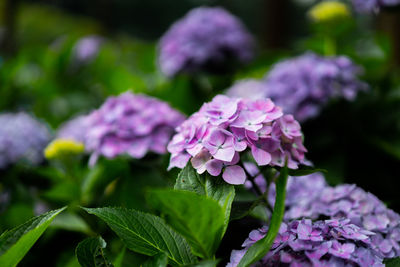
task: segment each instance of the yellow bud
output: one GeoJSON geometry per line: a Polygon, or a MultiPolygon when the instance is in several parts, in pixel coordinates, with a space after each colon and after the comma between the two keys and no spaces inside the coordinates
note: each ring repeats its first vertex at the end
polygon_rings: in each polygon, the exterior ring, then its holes
{"type": "Polygon", "coordinates": [[[311,19],[317,22],[328,22],[336,20],[341,18],[345,18],[350,17],[350,12],[347,6],[347,5],[344,4],[340,2],[332,1],[325,1],[313,6],[309,12],[309,17],[310,15],[311,19]]]}
{"type": "Polygon", "coordinates": [[[47,159],[53,159],[58,158],[69,155],[76,155],[82,153],[84,150],[84,144],[70,139],[64,139],[61,138],[53,140],[46,148],[45,147],[44,154],[47,159]]]}

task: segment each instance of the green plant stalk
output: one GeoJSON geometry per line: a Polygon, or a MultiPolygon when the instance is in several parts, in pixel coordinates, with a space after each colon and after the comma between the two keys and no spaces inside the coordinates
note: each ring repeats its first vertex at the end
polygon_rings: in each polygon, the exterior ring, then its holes
{"type": "Polygon", "coordinates": [[[276,196],[274,208],[268,232],[265,237],[258,241],[250,247],[241,260],[238,265],[238,267],[245,267],[249,266],[257,261],[261,259],[267,254],[271,247],[279,231],[281,223],[283,219],[285,209],[286,187],[288,176],[288,169],[286,165],[281,170],[280,174],[276,181],[276,196]]]}
{"type": "Polygon", "coordinates": [[[331,36],[328,34],[329,35],[325,35],[324,40],[324,52],[325,56],[332,56],[336,55],[336,50],[337,50],[336,46],[336,42],[335,38],[331,36]]]}

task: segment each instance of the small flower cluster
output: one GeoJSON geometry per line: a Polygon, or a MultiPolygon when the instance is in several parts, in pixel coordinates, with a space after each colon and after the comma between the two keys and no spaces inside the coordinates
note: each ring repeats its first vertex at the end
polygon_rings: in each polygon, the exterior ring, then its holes
{"type": "Polygon", "coordinates": [[[87,63],[93,60],[97,55],[99,51],[100,47],[103,42],[103,38],[99,37],[100,36],[90,35],[92,36],[87,36],[82,38],[78,40],[73,49],[73,59],[79,63],[87,63]]]}
{"type": "Polygon", "coordinates": [[[367,85],[359,80],[357,76],[361,73],[361,69],[357,66],[348,58],[344,56],[334,57],[322,57],[310,52],[296,58],[283,61],[276,64],[267,75],[263,82],[263,88],[259,85],[253,85],[256,96],[251,96],[252,91],[248,91],[247,84],[238,84],[231,89],[228,89],[227,94],[235,97],[246,94],[249,99],[261,96],[260,89],[264,92],[263,97],[272,99],[278,106],[282,107],[284,112],[292,115],[301,122],[318,115],[321,109],[327,102],[333,98],[343,97],[348,100],[353,100],[359,91],[366,90],[367,85]]]}
{"type": "Polygon", "coordinates": [[[223,171],[222,179],[231,184],[243,184],[246,178],[245,171],[240,165],[240,153],[250,150],[253,157],[258,166],[283,166],[287,157],[289,168],[296,169],[304,160],[304,154],[306,150],[302,142],[302,134],[300,124],[290,115],[283,115],[282,111],[269,99],[252,101],[247,99],[231,98],[219,94],[210,102],[203,105],[199,111],[195,113],[181,125],[177,129],[178,133],[173,138],[168,147],[168,151],[172,154],[169,168],[175,167],[183,168],[190,159],[193,167],[201,174],[206,171],[213,176],[218,176],[223,171]]]}
{"type": "MultiPolygon", "coordinates": [[[[371,243],[374,233],[361,228],[353,224],[347,219],[340,219],[324,220],[313,222],[307,218],[302,220],[295,220],[288,223],[283,223],[269,253],[259,262],[254,266],[301,266],[305,267],[318,266],[337,266],[335,267],[348,266],[374,267],[384,266],[382,257],[372,249],[371,243]]],[[[265,226],[249,233],[249,237],[243,244],[244,250],[234,250],[231,255],[231,260],[226,267],[232,267],[236,266],[249,248],[256,242],[261,239],[266,235],[268,228],[265,226]]]]}
{"type": "Polygon", "coordinates": [[[67,156],[80,154],[80,153],[84,152],[84,144],[79,142],[77,142],[71,139],[64,139],[58,138],[54,140],[45,148],[44,152],[44,156],[45,154],[46,159],[50,159],[61,158],[67,156]]]}
{"type": "Polygon", "coordinates": [[[346,4],[336,1],[325,1],[319,3],[312,7],[313,8],[309,11],[309,15],[312,20],[316,22],[328,22],[335,21],[341,19],[350,17],[350,12],[346,4]]]}
{"type": "Polygon", "coordinates": [[[204,71],[211,71],[215,68],[225,65],[233,59],[244,63],[249,61],[253,56],[253,50],[254,42],[252,37],[238,19],[222,8],[216,7],[200,7],[190,11],[185,17],[174,23],[161,39],[159,46],[159,62],[162,72],[168,76],[173,76],[181,72],[204,71]]]}
{"type": "Polygon", "coordinates": [[[362,13],[375,13],[379,12],[380,9],[384,7],[390,7],[395,6],[400,4],[400,0],[367,0],[369,1],[363,0],[352,0],[354,8],[355,8],[357,12],[362,13]]]}
{"type": "Polygon", "coordinates": [[[6,113],[0,114],[0,169],[17,162],[21,160],[29,163],[35,165],[41,162],[43,158],[43,150],[50,140],[51,136],[50,132],[47,126],[40,122],[35,118],[28,114],[23,112],[17,113],[6,113]]]}
{"type": "Polygon", "coordinates": [[[150,151],[160,154],[165,154],[167,144],[175,129],[184,119],[183,115],[172,108],[166,103],[151,97],[143,95],[135,95],[129,92],[127,92],[115,97],[111,97],[97,110],[91,113],[88,117],[88,126],[85,138],[86,140],[85,144],[88,151],[92,152],[90,160],[90,165],[94,164],[100,155],[110,158],[123,154],[127,154],[134,158],[142,158],[150,151]]]}

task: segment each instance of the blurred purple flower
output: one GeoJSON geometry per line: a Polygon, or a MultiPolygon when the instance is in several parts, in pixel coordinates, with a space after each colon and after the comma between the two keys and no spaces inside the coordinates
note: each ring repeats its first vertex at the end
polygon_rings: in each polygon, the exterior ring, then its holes
{"type": "Polygon", "coordinates": [[[177,133],[168,145],[168,151],[172,154],[169,168],[175,167],[183,168],[191,158],[191,164],[200,174],[206,171],[213,176],[218,176],[222,171],[222,178],[227,182],[233,184],[244,184],[246,177],[244,170],[238,164],[240,160],[240,153],[251,153],[258,166],[268,165],[273,166],[284,166],[285,157],[288,157],[288,167],[295,169],[304,161],[304,154],[306,150],[302,143],[301,130],[299,123],[290,115],[284,115],[278,107],[269,99],[253,101],[246,99],[239,99],[218,95],[210,102],[203,105],[199,111],[195,113],[177,128],[177,133]]]}
{"type": "Polygon", "coordinates": [[[255,100],[265,98],[265,88],[264,83],[255,79],[246,79],[244,80],[240,80],[236,82],[226,91],[226,95],[231,97],[248,98],[248,99],[255,100]]]}
{"type": "Polygon", "coordinates": [[[86,142],[86,134],[88,130],[89,123],[88,116],[86,115],[82,115],[74,118],[62,124],[57,131],[56,138],[71,139],[77,142],[84,143],[86,142]]]}
{"type": "Polygon", "coordinates": [[[126,92],[118,96],[108,98],[104,104],[97,110],[91,113],[88,117],[88,127],[85,144],[88,151],[92,152],[90,163],[92,165],[96,162],[98,157],[102,155],[108,158],[113,158],[118,155],[127,154],[134,158],[142,158],[150,151],[158,154],[162,154],[166,153],[166,146],[174,132],[174,128],[180,124],[184,119],[183,115],[169,106],[168,104],[157,99],[144,95],[135,95],[130,92],[126,92]]]}
{"type": "Polygon", "coordinates": [[[73,48],[73,59],[80,63],[87,63],[94,59],[97,55],[99,51],[100,47],[103,42],[103,38],[94,35],[90,35],[82,38],[78,40],[73,48]]]}
{"type": "MultiPolygon", "coordinates": [[[[375,234],[350,223],[349,220],[329,220],[312,222],[311,220],[304,219],[302,220],[295,220],[287,223],[283,223],[269,253],[254,266],[335,266],[339,267],[349,266],[374,267],[383,266],[383,257],[374,250],[371,245],[371,239],[375,234]],[[354,236],[342,234],[349,231],[349,228],[354,236]]],[[[256,242],[265,236],[268,230],[267,225],[261,228],[252,231],[242,245],[245,248],[241,250],[233,250],[231,256],[231,260],[226,267],[235,267],[239,262],[249,248],[256,242]]]]}
{"type": "Polygon", "coordinates": [[[200,7],[190,11],[185,17],[174,23],[161,39],[159,45],[159,64],[163,73],[168,76],[173,76],[180,72],[211,71],[216,68],[224,67],[228,63],[234,60],[245,63],[253,58],[254,42],[252,37],[247,31],[242,23],[234,16],[222,8],[216,7],[200,7]]]}
{"type": "Polygon", "coordinates": [[[318,115],[322,107],[332,98],[343,97],[348,100],[353,100],[359,91],[366,90],[367,86],[356,77],[362,72],[360,68],[353,63],[349,58],[343,56],[335,57],[322,57],[310,52],[296,58],[282,61],[276,64],[267,75],[263,82],[252,81],[253,90],[248,90],[249,83],[239,86],[241,83],[227,90],[226,94],[235,97],[246,95],[249,99],[262,98],[270,98],[288,114],[293,114],[296,119],[300,121],[304,121],[318,115]]]}
{"type": "Polygon", "coordinates": [[[400,4],[400,0],[352,0],[355,10],[360,13],[377,13],[383,7],[388,7],[395,6],[400,4]]]}
{"type": "Polygon", "coordinates": [[[49,129],[46,125],[42,123],[35,118],[28,114],[23,112],[17,113],[4,113],[0,114],[0,169],[22,160],[34,165],[39,164],[43,159],[43,150],[50,140],[51,136],[49,129]]]}

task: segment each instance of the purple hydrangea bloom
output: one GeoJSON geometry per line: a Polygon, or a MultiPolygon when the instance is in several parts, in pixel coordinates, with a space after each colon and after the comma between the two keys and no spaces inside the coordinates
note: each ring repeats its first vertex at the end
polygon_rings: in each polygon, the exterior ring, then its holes
{"type": "Polygon", "coordinates": [[[192,10],[183,18],[173,24],[160,40],[159,49],[159,64],[163,73],[168,76],[173,76],[181,72],[206,71],[212,71],[212,67],[224,67],[228,61],[234,60],[245,63],[249,61],[253,56],[254,41],[252,37],[247,31],[242,23],[234,16],[222,8],[216,7],[200,7],[192,10]]]}
{"type": "Polygon", "coordinates": [[[166,153],[166,147],[176,127],[184,120],[184,116],[180,113],[172,108],[166,103],[154,98],[143,95],[137,95],[127,92],[115,97],[110,97],[106,101],[99,109],[91,113],[88,118],[88,127],[85,144],[88,151],[92,152],[90,163],[92,165],[96,162],[98,157],[102,155],[108,158],[113,158],[118,155],[127,154],[134,158],[142,158],[150,151],[158,154],[162,154],[166,153]]]}
{"type": "MultiPolygon", "coordinates": [[[[287,223],[283,223],[269,253],[260,261],[254,266],[302,266],[306,267],[317,266],[337,266],[335,267],[348,266],[374,267],[384,266],[382,257],[372,248],[371,244],[374,233],[350,223],[350,220],[342,219],[323,220],[314,222],[308,219],[296,220],[287,223]]],[[[226,267],[233,267],[237,265],[248,249],[251,246],[266,235],[268,228],[265,226],[257,230],[253,230],[243,244],[244,250],[233,250],[230,263],[226,267]]]]}
{"type": "Polygon", "coordinates": [[[383,7],[388,7],[395,6],[400,4],[400,0],[352,0],[354,8],[355,8],[357,12],[362,13],[377,13],[383,7]]]}
{"type": "Polygon", "coordinates": [[[97,55],[99,51],[100,47],[103,42],[103,38],[94,35],[90,35],[79,39],[73,48],[73,58],[78,62],[83,63],[87,63],[94,59],[97,55]]]}
{"type": "Polygon", "coordinates": [[[71,139],[77,142],[84,143],[86,142],[86,134],[88,130],[89,122],[88,116],[86,115],[82,115],[74,118],[62,124],[59,128],[57,132],[57,138],[71,139]]]}
{"type": "Polygon", "coordinates": [[[50,140],[51,135],[48,127],[27,113],[20,112],[18,113],[6,113],[0,114],[0,169],[22,160],[34,165],[39,164],[43,158],[43,150],[50,140]]]}
{"type": "MultiPolygon", "coordinates": [[[[344,218],[349,219],[351,223],[375,233],[372,239],[371,246],[385,258],[400,257],[400,215],[386,207],[385,204],[372,194],[365,191],[355,185],[344,184],[333,187],[328,186],[322,174],[316,173],[310,175],[299,177],[289,177],[287,185],[286,211],[284,217],[286,221],[294,219],[308,218],[313,219],[329,218],[336,219],[344,218]]],[[[265,191],[266,187],[266,183],[263,175],[259,175],[254,179],[261,190],[265,191]]],[[[269,202],[273,207],[275,199],[275,184],[271,184],[268,195],[269,202]]],[[[252,175],[256,175],[259,169],[254,164],[246,163],[245,166],[248,172],[252,175]]],[[[246,183],[246,188],[252,188],[251,183],[246,183]]]]}
{"type": "Polygon", "coordinates": [[[293,59],[285,60],[276,64],[267,75],[262,83],[254,84],[252,90],[248,90],[246,86],[235,86],[227,90],[227,94],[236,97],[246,94],[248,98],[270,98],[288,114],[293,114],[296,119],[300,121],[304,121],[318,115],[322,107],[332,98],[343,97],[348,100],[353,100],[356,96],[358,92],[367,88],[366,84],[360,81],[357,77],[361,72],[361,69],[357,66],[348,58],[344,56],[334,57],[322,57],[310,52],[293,59]],[[260,94],[261,89],[265,94],[260,94]]]}
{"type": "Polygon", "coordinates": [[[172,154],[169,168],[175,167],[182,168],[186,166],[187,162],[191,159],[191,164],[200,174],[206,171],[213,176],[222,175],[223,179],[230,184],[244,184],[246,177],[245,172],[239,164],[241,154],[250,152],[258,166],[268,165],[273,166],[283,166],[287,156],[288,160],[288,167],[294,169],[304,161],[304,154],[306,150],[302,142],[302,134],[300,124],[290,115],[283,115],[282,111],[269,99],[252,101],[247,99],[231,98],[218,94],[212,101],[203,105],[200,110],[193,115],[177,128],[178,133],[173,138],[168,147],[168,151],[172,154]]]}
{"type": "Polygon", "coordinates": [[[315,218],[323,216],[328,216],[331,218],[348,218],[352,223],[377,234],[372,239],[372,244],[382,256],[388,258],[400,256],[400,215],[387,208],[386,205],[375,196],[354,185],[349,185],[345,184],[334,187],[327,187],[321,191],[320,197],[310,204],[310,217],[315,218]]]}

